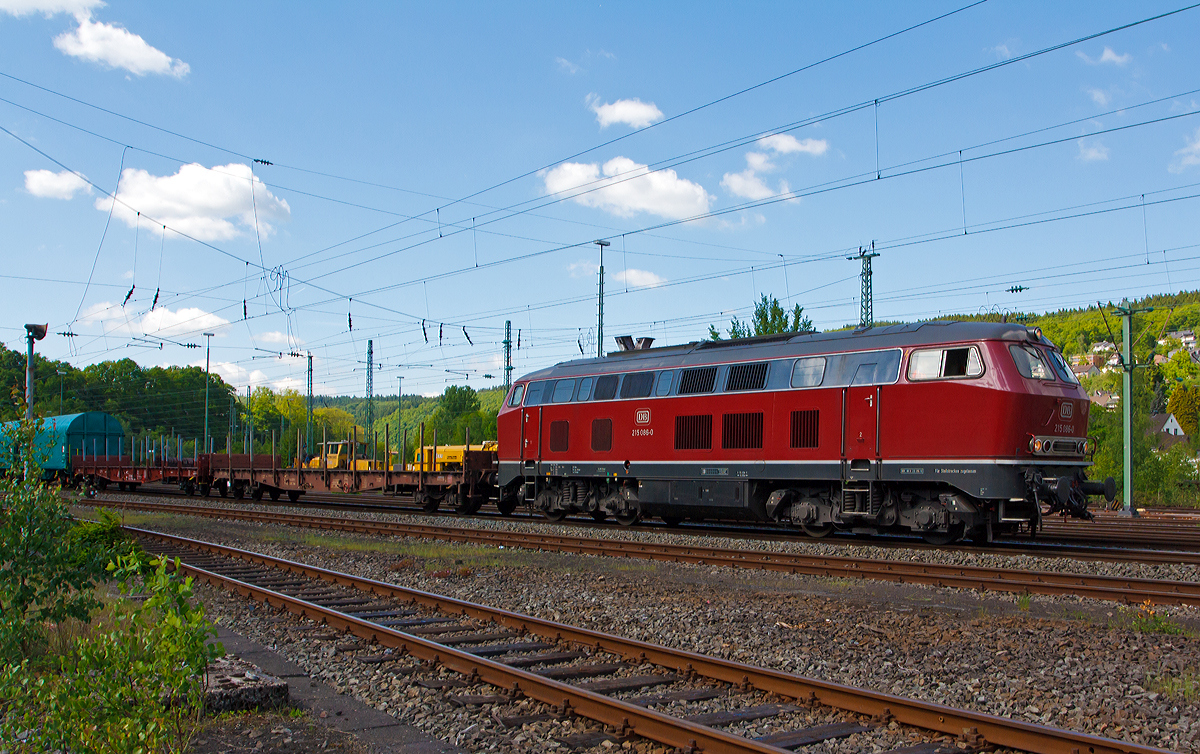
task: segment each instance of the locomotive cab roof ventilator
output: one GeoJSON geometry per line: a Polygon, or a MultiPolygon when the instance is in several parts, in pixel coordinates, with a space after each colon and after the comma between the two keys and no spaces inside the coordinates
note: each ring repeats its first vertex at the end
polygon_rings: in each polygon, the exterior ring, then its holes
{"type": "Polygon", "coordinates": [[[621,352],[648,350],[651,348],[655,338],[653,337],[639,337],[635,340],[632,336],[626,335],[621,336],[616,336],[615,340],[621,352]]]}

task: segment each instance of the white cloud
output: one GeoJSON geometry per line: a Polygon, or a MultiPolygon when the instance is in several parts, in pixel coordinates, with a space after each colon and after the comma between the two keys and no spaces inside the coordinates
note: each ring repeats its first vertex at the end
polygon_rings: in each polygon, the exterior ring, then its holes
{"type": "Polygon", "coordinates": [[[255,336],[256,340],[267,343],[271,343],[284,344],[289,346],[296,345],[303,345],[304,341],[281,331],[268,331],[255,336]]]}
{"type": "MultiPolygon", "coordinates": [[[[290,218],[290,208],[285,200],[275,197],[257,177],[253,177],[254,194],[252,199],[250,180],[253,174],[250,166],[234,163],[209,169],[194,163],[182,166],[176,174],[168,176],[155,176],[142,169],[128,168],[123,173],[114,215],[133,228],[138,221],[137,212],[182,233],[204,241],[225,240],[238,236],[241,232],[234,220],[251,231],[255,226],[255,203],[260,234],[266,238],[273,230],[272,222],[290,218]]],[[[105,197],[96,200],[96,208],[108,212],[112,199],[105,197]]]]}
{"type": "Polygon", "coordinates": [[[616,280],[627,284],[632,287],[659,287],[667,280],[652,272],[638,269],[629,269],[617,272],[614,276],[616,280]]]}
{"type": "Polygon", "coordinates": [[[229,321],[215,314],[196,307],[183,307],[176,310],[160,306],[139,316],[128,316],[129,312],[121,305],[106,301],[92,305],[82,313],[80,320],[86,324],[100,323],[107,334],[141,335],[165,337],[189,337],[227,325],[229,321]]]}
{"type": "MultiPolygon", "coordinates": [[[[261,370],[249,370],[242,366],[231,362],[212,362],[209,370],[219,375],[228,384],[240,387],[247,385],[261,386],[271,384],[268,376],[261,370]]],[[[198,366],[203,366],[205,362],[201,361],[191,365],[198,366]]]]}
{"type": "Polygon", "coordinates": [[[663,118],[663,114],[654,103],[644,103],[639,98],[617,100],[616,102],[601,104],[598,95],[590,94],[586,99],[589,108],[596,114],[598,122],[602,129],[616,123],[623,123],[635,128],[643,128],[663,118]]]}
{"type": "Polygon", "coordinates": [[[1200,165],[1200,129],[1197,129],[1190,141],[1185,139],[1186,147],[1175,152],[1175,158],[1168,168],[1171,173],[1181,173],[1187,168],[1200,165]]]}
{"type": "Polygon", "coordinates": [[[1094,88],[1091,88],[1086,90],[1096,105],[1100,106],[1107,106],[1111,100],[1111,96],[1106,92],[1102,90],[1094,88]]]}
{"type": "Polygon", "coordinates": [[[554,194],[564,192],[587,185],[588,191],[570,198],[578,204],[601,209],[617,216],[628,217],[641,211],[673,219],[681,219],[706,213],[713,199],[700,184],[679,177],[674,170],[649,171],[649,167],[625,157],[616,157],[601,165],[593,163],[564,163],[542,174],[547,193],[554,194]]]}
{"type": "Polygon", "coordinates": [[[1123,66],[1132,61],[1132,55],[1129,53],[1119,55],[1112,50],[1112,48],[1105,46],[1101,55],[1097,58],[1092,58],[1082,51],[1075,52],[1079,58],[1090,65],[1097,65],[1107,63],[1123,66]]]}
{"type": "Polygon", "coordinates": [[[822,155],[827,151],[829,146],[827,140],[806,138],[802,140],[798,140],[789,134],[775,134],[758,139],[758,143],[764,147],[778,154],[805,153],[816,156],[822,155]]]}
{"type": "Polygon", "coordinates": [[[65,32],[54,39],[54,46],[65,54],[114,68],[121,68],[141,77],[149,73],[170,75],[179,78],[186,76],[190,69],[187,63],[169,56],[150,45],[141,37],[118,25],[93,21],[84,15],[77,15],[79,26],[73,31],[65,32]]]}
{"type": "Polygon", "coordinates": [[[594,276],[598,274],[598,264],[593,261],[581,260],[568,265],[568,272],[572,278],[582,278],[594,276]]]}
{"type": "Polygon", "coordinates": [[[755,173],[754,168],[749,168],[739,173],[727,173],[722,177],[721,185],[733,195],[752,200],[760,200],[773,196],[776,192],[765,184],[755,173]]]}
{"type": "Polygon", "coordinates": [[[26,192],[38,197],[68,200],[81,190],[88,194],[92,192],[91,187],[81,175],[66,170],[56,173],[45,169],[24,171],[26,192]]]}
{"type": "Polygon", "coordinates": [[[556,64],[563,70],[569,74],[574,74],[581,70],[578,65],[562,57],[556,57],[555,60],[556,64]]]}
{"type": "Polygon", "coordinates": [[[17,17],[38,13],[48,17],[61,13],[65,13],[84,18],[90,17],[92,9],[106,5],[100,0],[0,0],[0,12],[4,12],[17,17]]]}
{"type": "Polygon", "coordinates": [[[1007,60],[1012,57],[1012,53],[1006,44],[999,44],[990,49],[996,56],[1002,60],[1007,60]]]}
{"type": "Polygon", "coordinates": [[[1099,143],[1087,145],[1082,140],[1078,142],[1079,150],[1078,159],[1085,162],[1098,161],[1103,161],[1108,159],[1109,155],[1109,148],[1099,143]]]}

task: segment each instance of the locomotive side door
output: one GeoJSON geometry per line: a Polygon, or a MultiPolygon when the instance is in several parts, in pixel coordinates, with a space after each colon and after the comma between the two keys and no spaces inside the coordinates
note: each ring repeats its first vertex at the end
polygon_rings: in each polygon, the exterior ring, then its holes
{"type": "MultiPolygon", "coordinates": [[[[536,462],[540,460],[541,452],[541,426],[542,406],[535,406],[522,408],[522,435],[521,460],[526,462],[526,475],[529,475],[530,466],[529,462],[536,462]]],[[[532,470],[537,473],[535,466],[532,470]]]]}
{"type": "Polygon", "coordinates": [[[878,478],[879,473],[880,443],[879,423],[880,413],[881,386],[869,383],[873,381],[875,364],[861,364],[853,384],[845,390],[844,400],[845,410],[844,421],[843,454],[845,465],[844,476],[847,481],[866,481],[878,478]]]}

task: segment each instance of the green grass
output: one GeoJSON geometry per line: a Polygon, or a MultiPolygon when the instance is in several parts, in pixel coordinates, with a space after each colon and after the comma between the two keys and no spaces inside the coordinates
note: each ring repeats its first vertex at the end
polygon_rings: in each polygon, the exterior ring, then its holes
{"type": "Polygon", "coordinates": [[[1135,609],[1123,608],[1110,622],[1110,627],[1140,633],[1155,633],[1171,635],[1182,635],[1190,633],[1183,625],[1170,617],[1155,610],[1148,600],[1135,609]]]}
{"type": "Polygon", "coordinates": [[[1194,670],[1189,669],[1177,673],[1165,670],[1147,677],[1146,687],[1148,691],[1155,692],[1176,700],[1188,702],[1193,702],[1200,698],[1200,673],[1194,670]]]}
{"type": "Polygon", "coordinates": [[[1025,612],[1029,612],[1031,608],[1032,596],[1030,593],[1026,592],[1017,596],[1017,606],[1020,611],[1025,612]]]}

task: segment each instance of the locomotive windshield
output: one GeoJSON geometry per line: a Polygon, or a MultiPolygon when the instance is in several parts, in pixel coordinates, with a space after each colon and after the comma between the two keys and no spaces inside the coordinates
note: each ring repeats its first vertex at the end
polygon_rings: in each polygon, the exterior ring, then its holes
{"type": "Polygon", "coordinates": [[[1051,360],[1054,365],[1056,370],[1063,381],[1072,384],[1079,384],[1078,380],[1059,352],[1052,350],[1050,353],[1051,360]]]}
{"type": "Polygon", "coordinates": [[[1011,345],[1009,349],[1019,372],[1026,378],[1041,380],[1054,380],[1053,376],[1049,366],[1037,348],[1026,345],[1011,345]]]}

